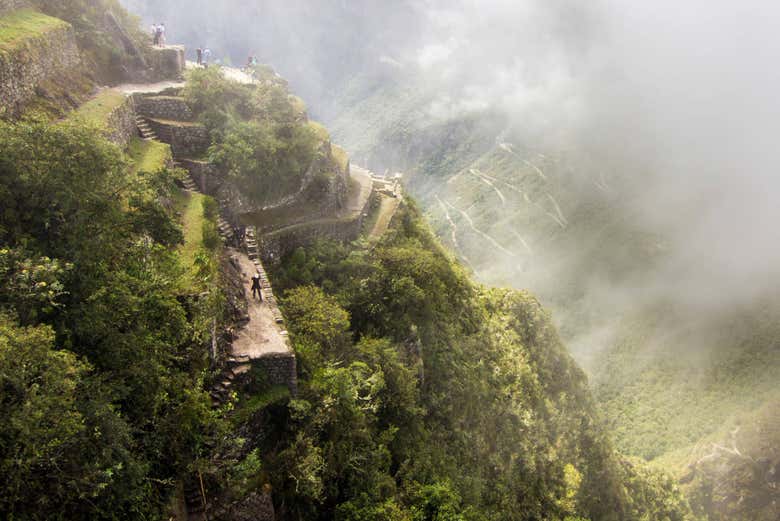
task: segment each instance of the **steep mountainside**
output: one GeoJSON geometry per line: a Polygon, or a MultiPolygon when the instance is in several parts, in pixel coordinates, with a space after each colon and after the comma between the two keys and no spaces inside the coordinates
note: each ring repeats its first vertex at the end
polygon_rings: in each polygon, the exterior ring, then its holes
{"type": "MultiPolygon", "coordinates": [[[[4,1],[0,17],[0,80],[18,83],[19,74],[33,83],[0,121],[0,412],[0,518],[17,520],[81,519],[489,521],[696,521],[699,517],[669,475],[618,452],[597,409],[585,375],[566,350],[548,313],[530,292],[479,286],[439,242],[414,201],[351,163],[278,76],[264,66],[248,72],[196,67],[181,78],[181,48],[151,48],[141,30],[114,0],[4,1]],[[55,37],[72,51],[74,81],[83,82],[77,97],[48,89],[69,71],[43,66],[25,53],[49,49],[55,37]],[[171,52],[175,82],[154,83],[172,71],[149,57],[171,52]],[[131,80],[131,86],[94,89],[95,80],[131,80]]],[[[454,246],[464,220],[484,249],[514,258],[497,211],[472,222],[470,212],[491,197],[492,205],[508,203],[504,185],[514,186],[527,211],[510,217],[529,223],[529,252],[549,235],[562,234],[545,252],[551,256],[564,249],[577,204],[566,166],[525,150],[497,115],[424,125],[425,113],[410,118],[428,90],[408,96],[400,128],[392,116],[362,151],[392,143],[368,162],[382,164],[399,159],[420,174],[411,180],[426,204],[437,201],[454,246]],[[452,193],[424,176],[447,176],[452,193]]],[[[701,511],[775,513],[776,464],[765,440],[778,433],[771,403],[762,401],[745,410],[752,422],[728,431],[729,440],[700,447],[684,479],[701,511]]],[[[772,371],[775,345],[746,359],[741,351],[721,361],[731,369],[738,358],[748,368],[728,381],[736,404],[725,412],[723,426],[741,402],[743,388],[770,384],[751,371],[759,364],[772,371]]],[[[768,338],[776,337],[771,318],[746,312],[768,338]]],[[[578,302],[583,290],[579,277],[571,276],[573,288],[559,299],[578,302]]],[[[617,384],[619,397],[635,382],[645,385],[646,370],[617,384]]],[[[488,263],[475,250],[465,254],[473,265],[488,263]]],[[[622,447],[642,447],[629,435],[617,438],[622,447]]],[[[598,390],[605,404],[613,391],[606,384],[598,390]]],[[[581,241],[599,242],[581,228],[581,241]]],[[[617,281],[634,276],[619,269],[617,281]]],[[[624,413],[620,399],[610,407],[624,413]]],[[[701,379],[721,379],[717,371],[701,379]]]]}
{"type": "MultiPolygon", "coordinates": [[[[780,306],[774,298],[729,302],[712,309],[679,297],[687,292],[664,282],[666,261],[675,253],[675,244],[644,220],[639,195],[616,170],[596,167],[567,150],[547,146],[536,136],[527,136],[521,124],[513,126],[497,114],[480,112],[444,119],[431,108],[436,95],[411,77],[354,77],[334,106],[347,108],[330,121],[335,133],[360,160],[378,170],[403,171],[440,238],[486,283],[532,289],[551,310],[565,342],[590,375],[593,389],[621,451],[654,461],[683,477],[714,444],[730,443],[731,434],[740,424],[768,436],[760,443],[750,442],[756,452],[750,457],[775,470],[779,456],[771,450],[776,436],[762,426],[777,422],[776,384],[780,369],[780,306]]],[[[753,484],[730,487],[720,482],[722,496],[744,497],[740,505],[750,504],[749,498],[773,490],[777,480],[771,472],[753,484]]],[[[714,519],[735,513],[725,505],[734,498],[707,504],[714,519]]],[[[775,506],[757,508],[767,520],[776,515],[775,506]]]]}

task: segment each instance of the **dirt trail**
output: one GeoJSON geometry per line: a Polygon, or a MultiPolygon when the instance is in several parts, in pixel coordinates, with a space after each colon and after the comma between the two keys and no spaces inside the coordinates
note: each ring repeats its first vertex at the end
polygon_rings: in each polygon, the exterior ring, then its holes
{"type": "Polygon", "coordinates": [[[514,230],[510,231],[515,235],[525,248],[528,252],[529,254],[533,254],[533,250],[520,234],[514,230]]]}
{"type": "Polygon", "coordinates": [[[498,249],[511,257],[515,257],[515,254],[501,245],[497,240],[488,234],[480,230],[475,226],[473,221],[469,215],[464,211],[457,208],[450,203],[449,202],[445,202],[447,206],[456,211],[460,213],[469,224],[469,225],[473,231],[480,235],[498,249]]]}
{"type": "Polygon", "coordinates": [[[247,297],[250,322],[240,330],[238,337],[232,344],[232,355],[237,358],[246,356],[253,360],[269,354],[282,353],[288,353],[290,349],[286,337],[282,335],[282,330],[276,322],[271,310],[265,299],[261,302],[253,298],[251,292],[251,276],[257,271],[254,264],[247,255],[231,248],[229,252],[232,257],[238,259],[242,274],[244,286],[247,297]]]}
{"type": "Polygon", "coordinates": [[[504,195],[498,187],[496,187],[491,178],[483,173],[477,169],[469,169],[469,172],[494,190],[500,198],[502,205],[506,205],[506,199],[504,195]]]}
{"type": "Polygon", "coordinates": [[[459,250],[459,246],[457,238],[457,226],[453,219],[452,219],[447,207],[438,195],[435,196],[443,211],[444,211],[445,217],[449,224],[451,229],[451,239],[453,243],[454,248],[459,250]]]}
{"type": "Polygon", "coordinates": [[[551,194],[547,193],[546,195],[553,205],[556,212],[558,216],[548,213],[562,228],[566,228],[569,223],[563,214],[559,205],[557,201],[551,194]]]}

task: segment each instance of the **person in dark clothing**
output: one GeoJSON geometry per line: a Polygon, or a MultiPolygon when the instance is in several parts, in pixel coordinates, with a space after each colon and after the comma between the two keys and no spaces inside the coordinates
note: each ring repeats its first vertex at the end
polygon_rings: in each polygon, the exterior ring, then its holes
{"type": "Polygon", "coordinates": [[[197,48],[196,52],[197,54],[197,63],[198,65],[202,65],[203,61],[203,51],[201,48],[197,48]]]}
{"type": "Polygon", "coordinates": [[[251,289],[253,298],[257,298],[262,302],[261,281],[260,275],[261,274],[257,273],[252,276],[252,284],[251,289]]]}

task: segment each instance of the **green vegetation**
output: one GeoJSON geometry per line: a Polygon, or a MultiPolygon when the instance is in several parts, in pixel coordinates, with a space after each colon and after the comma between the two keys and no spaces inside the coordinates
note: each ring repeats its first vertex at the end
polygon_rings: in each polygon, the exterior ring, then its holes
{"type": "MultiPolygon", "coordinates": [[[[589,375],[598,406],[619,452],[649,460],[652,466],[684,479],[714,443],[729,447],[733,430],[772,420],[764,411],[774,398],[780,366],[780,349],[777,345],[780,304],[775,297],[740,306],[731,304],[729,291],[719,296],[720,309],[690,309],[658,266],[678,254],[672,240],[651,229],[644,208],[636,176],[628,187],[625,175],[611,164],[588,164],[587,158],[566,156],[567,152],[549,149],[520,128],[514,130],[506,119],[488,112],[433,119],[426,110],[433,96],[417,78],[404,76],[396,82],[354,77],[328,110],[337,117],[329,123],[335,137],[359,157],[368,157],[375,168],[401,168],[406,172],[410,191],[419,199],[438,236],[461,257],[482,283],[529,288],[553,313],[561,336],[589,375]]],[[[769,483],[744,479],[752,464],[729,462],[721,455],[684,488],[698,513],[716,518],[774,520],[780,514],[760,505],[769,483]],[[715,501],[699,487],[708,482],[721,500],[715,501]],[[733,481],[716,468],[736,468],[733,481]],[[748,505],[758,505],[751,514],[748,505]]],[[[763,443],[754,443],[753,459],[780,465],[775,439],[768,434],[763,443]]]]}
{"type": "Polygon", "coordinates": [[[346,151],[342,148],[336,145],[332,145],[332,154],[334,159],[340,170],[345,171],[349,165],[349,157],[346,151]]]}
{"type": "Polygon", "coordinates": [[[164,204],[175,196],[174,176],[165,169],[136,175],[128,168],[129,162],[117,148],[99,137],[93,127],[71,122],[52,125],[36,122],[0,123],[0,314],[0,386],[3,390],[0,465],[6,478],[0,486],[0,517],[11,519],[160,519],[178,479],[191,473],[193,464],[224,440],[222,421],[211,411],[209,396],[200,390],[209,352],[203,348],[215,319],[220,320],[220,296],[213,283],[195,304],[177,290],[183,267],[174,252],[183,237],[172,210],[164,204]]]}
{"type": "Polygon", "coordinates": [[[87,123],[101,128],[107,125],[110,115],[127,100],[126,96],[117,90],[107,89],[102,91],[91,100],[82,105],[80,108],[72,113],[71,118],[75,119],[79,119],[87,123]]]}
{"type": "Polygon", "coordinates": [[[12,12],[0,17],[0,52],[14,49],[30,38],[35,38],[48,31],[64,28],[68,26],[63,21],[30,9],[24,9],[12,12]]]}
{"type": "Polygon", "coordinates": [[[32,4],[48,15],[66,21],[74,27],[78,43],[89,69],[96,75],[99,82],[112,84],[117,83],[125,77],[128,68],[135,68],[143,57],[150,45],[149,38],[138,26],[137,20],[124,9],[117,0],[31,0],[32,4]]]}
{"type": "Polygon", "coordinates": [[[138,137],[134,137],[129,143],[127,152],[133,163],[132,169],[137,172],[156,172],[165,167],[172,159],[170,146],[162,142],[144,140],[138,137]]]}
{"type": "Polygon", "coordinates": [[[278,496],[282,497],[290,519],[453,519],[457,520],[544,519],[694,519],[673,482],[642,467],[616,458],[596,421],[584,377],[564,351],[547,316],[533,297],[525,293],[474,287],[433,238],[410,201],[387,235],[372,249],[322,242],[286,257],[273,275],[277,291],[284,290],[283,304],[299,363],[299,397],[263,420],[268,443],[260,442],[255,448],[278,496]]]}
{"type": "Polygon", "coordinates": [[[182,265],[186,270],[183,281],[184,287],[189,291],[202,290],[204,286],[216,276],[212,268],[218,263],[217,253],[221,242],[217,227],[217,216],[216,203],[212,198],[196,192],[185,192],[181,194],[179,204],[182,209],[182,216],[184,240],[179,250],[182,265]]]}
{"type": "Polygon", "coordinates": [[[212,161],[230,176],[242,192],[260,205],[271,204],[300,189],[304,175],[320,152],[319,147],[321,140],[313,129],[320,128],[299,118],[284,85],[274,82],[265,82],[257,86],[240,84],[225,79],[216,68],[192,71],[184,95],[216,140],[209,153],[212,161]]]}

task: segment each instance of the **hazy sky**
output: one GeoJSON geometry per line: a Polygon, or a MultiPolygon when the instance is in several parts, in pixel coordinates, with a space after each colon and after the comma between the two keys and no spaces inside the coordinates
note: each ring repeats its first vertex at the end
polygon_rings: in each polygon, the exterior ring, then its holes
{"type": "Polygon", "coordinates": [[[222,2],[195,0],[123,0],[151,18],[167,16],[171,34],[221,49],[238,61],[249,48],[276,67],[315,104],[327,105],[327,91],[355,74],[381,67],[397,70],[397,75],[423,75],[438,94],[427,109],[432,117],[448,117],[495,107],[511,115],[525,133],[570,149],[611,174],[622,176],[648,225],[665,235],[672,246],[669,261],[655,283],[706,302],[780,287],[780,196],[780,146],[776,143],[780,134],[780,3],[767,0],[445,0],[226,0],[222,2]]]}
{"type": "Polygon", "coordinates": [[[433,113],[497,106],[514,115],[519,124],[542,136],[565,140],[562,144],[625,177],[648,224],[666,236],[672,245],[670,260],[654,284],[667,285],[663,290],[688,295],[701,303],[747,296],[755,291],[780,288],[780,147],[777,142],[780,137],[780,3],[767,1],[680,0],[598,0],[589,2],[565,0],[465,0],[458,2],[421,1],[427,22],[423,45],[413,51],[415,62],[439,82],[449,83],[433,113]]]}

